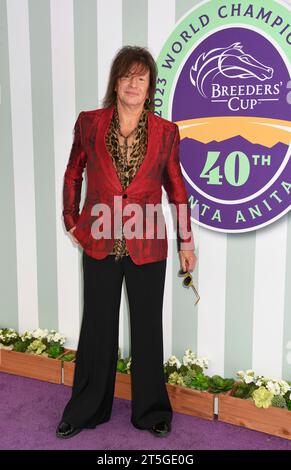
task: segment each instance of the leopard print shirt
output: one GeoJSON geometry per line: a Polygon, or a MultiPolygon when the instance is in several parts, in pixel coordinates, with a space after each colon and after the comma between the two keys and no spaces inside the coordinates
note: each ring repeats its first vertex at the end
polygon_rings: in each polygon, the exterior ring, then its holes
{"type": "MultiPolygon", "coordinates": [[[[134,137],[131,149],[128,152],[128,160],[125,164],[123,170],[123,160],[125,157],[124,153],[120,154],[123,150],[119,149],[118,133],[119,115],[118,117],[117,107],[115,106],[110,126],[105,139],[107,148],[111,156],[115,168],[123,189],[125,189],[135,176],[144,158],[147,148],[147,121],[148,111],[144,108],[141,114],[134,137]]],[[[125,238],[122,229],[122,238],[115,238],[113,249],[109,254],[111,255],[115,255],[115,261],[121,260],[123,256],[129,256],[125,238]]]]}

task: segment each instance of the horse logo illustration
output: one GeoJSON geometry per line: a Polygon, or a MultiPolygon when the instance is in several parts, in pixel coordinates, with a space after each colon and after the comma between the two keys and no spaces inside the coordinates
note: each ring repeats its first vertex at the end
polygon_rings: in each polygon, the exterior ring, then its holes
{"type": "Polygon", "coordinates": [[[195,63],[190,70],[190,77],[191,83],[195,86],[202,97],[207,98],[207,95],[204,90],[206,78],[210,78],[212,83],[216,76],[222,75],[227,78],[241,79],[254,78],[258,79],[260,81],[270,80],[273,76],[274,69],[261,63],[250,54],[246,54],[243,50],[243,46],[240,42],[236,42],[227,47],[221,48],[216,48],[211,50],[207,53],[204,52],[199,55],[195,63]]]}

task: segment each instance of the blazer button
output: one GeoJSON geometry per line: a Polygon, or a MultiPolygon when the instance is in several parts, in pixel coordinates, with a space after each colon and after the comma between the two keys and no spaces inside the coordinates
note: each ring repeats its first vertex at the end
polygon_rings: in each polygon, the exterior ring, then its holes
{"type": "Polygon", "coordinates": [[[125,194],[127,193],[123,194],[123,198],[127,198],[127,194],[125,194]]]}

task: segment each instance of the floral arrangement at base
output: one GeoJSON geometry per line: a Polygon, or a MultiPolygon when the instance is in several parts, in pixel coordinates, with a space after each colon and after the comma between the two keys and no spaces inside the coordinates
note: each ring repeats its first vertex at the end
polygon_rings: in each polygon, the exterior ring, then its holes
{"type": "MultiPolygon", "coordinates": [[[[198,357],[193,353],[191,349],[186,349],[182,360],[182,364],[176,356],[172,355],[167,360],[164,365],[164,373],[166,382],[170,384],[186,387],[202,391],[207,391],[211,393],[219,393],[227,391],[231,389],[234,383],[234,379],[225,379],[217,375],[210,377],[204,374],[204,369],[208,369],[208,359],[206,356],[198,357]]],[[[131,356],[124,358],[121,357],[121,351],[119,347],[118,351],[117,372],[128,374],[131,372],[131,356]]]]}
{"type": "Polygon", "coordinates": [[[218,375],[209,376],[205,374],[204,369],[208,369],[208,359],[206,356],[198,357],[193,353],[191,349],[186,349],[181,363],[177,357],[172,355],[166,362],[164,366],[165,376],[167,383],[190,388],[215,394],[228,391],[233,387],[234,379],[230,378],[225,379],[218,375]]]}
{"type": "Polygon", "coordinates": [[[279,408],[284,408],[291,411],[291,383],[284,380],[276,380],[272,378],[261,375],[256,375],[252,369],[244,371],[238,371],[236,374],[239,380],[235,382],[231,391],[231,396],[238,398],[245,399],[253,401],[256,406],[260,408],[268,408],[271,406],[279,408]]]}
{"type": "Polygon", "coordinates": [[[12,328],[3,328],[5,329],[0,329],[0,349],[4,349],[11,350],[13,349],[13,343],[14,343],[18,340],[19,336],[17,332],[12,328]]]}
{"type": "Polygon", "coordinates": [[[38,328],[32,331],[26,330],[21,336],[15,329],[9,328],[0,329],[0,348],[12,350],[18,352],[25,352],[25,353],[43,356],[51,358],[55,358],[61,355],[65,350],[63,346],[66,340],[66,337],[62,335],[55,330],[42,329],[38,328]]]}

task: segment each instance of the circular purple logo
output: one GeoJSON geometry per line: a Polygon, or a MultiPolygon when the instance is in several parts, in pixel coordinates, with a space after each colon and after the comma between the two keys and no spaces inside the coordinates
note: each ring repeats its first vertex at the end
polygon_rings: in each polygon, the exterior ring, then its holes
{"type": "Polygon", "coordinates": [[[278,219],[290,209],[291,177],[291,161],[290,157],[291,143],[290,105],[287,98],[287,85],[290,80],[289,66],[285,52],[272,41],[253,28],[237,26],[230,26],[223,28],[219,28],[203,37],[188,53],[184,58],[175,77],[175,84],[172,89],[172,120],[178,124],[180,132],[180,161],[194,221],[213,230],[228,232],[242,232],[258,229],[278,219]]]}

